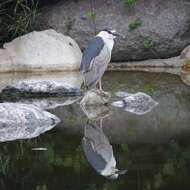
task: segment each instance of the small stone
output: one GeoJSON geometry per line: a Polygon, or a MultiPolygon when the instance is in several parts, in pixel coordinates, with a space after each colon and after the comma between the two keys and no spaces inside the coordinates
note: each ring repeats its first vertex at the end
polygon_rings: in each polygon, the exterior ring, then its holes
{"type": "Polygon", "coordinates": [[[87,91],[82,99],[80,103],[82,106],[89,105],[104,105],[108,104],[111,97],[111,95],[109,93],[100,91],[97,89],[93,89],[88,91],[87,91]]]}

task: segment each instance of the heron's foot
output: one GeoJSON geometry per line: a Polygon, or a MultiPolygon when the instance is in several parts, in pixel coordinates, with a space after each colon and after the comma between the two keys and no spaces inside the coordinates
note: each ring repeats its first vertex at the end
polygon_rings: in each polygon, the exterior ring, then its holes
{"type": "Polygon", "coordinates": [[[105,96],[110,98],[111,96],[112,95],[108,92],[104,91],[101,89],[99,90],[101,95],[105,96]]]}

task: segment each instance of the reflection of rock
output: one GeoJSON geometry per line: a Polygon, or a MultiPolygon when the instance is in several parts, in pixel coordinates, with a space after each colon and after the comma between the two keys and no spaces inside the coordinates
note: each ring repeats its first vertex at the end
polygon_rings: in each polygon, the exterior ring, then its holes
{"type": "Polygon", "coordinates": [[[132,94],[125,91],[119,91],[114,94],[118,97],[123,97],[121,98],[127,97],[131,95],[132,95],[132,94]]]}
{"type": "Polygon", "coordinates": [[[69,37],[55,31],[51,29],[52,30],[48,30],[37,32],[32,32],[23,36],[17,38],[11,42],[4,44],[4,49],[0,50],[0,57],[0,62],[1,72],[14,71],[43,71],[52,70],[56,71],[65,70],[75,70],[79,68],[82,54],[78,46],[74,40],[69,37]]]}
{"type": "Polygon", "coordinates": [[[158,103],[153,100],[150,96],[144,93],[140,92],[133,94],[132,94],[125,92],[117,92],[116,95],[120,97],[126,97],[123,100],[114,102],[113,101],[112,105],[118,107],[123,107],[125,111],[128,111],[132,113],[139,114],[139,115],[144,114],[151,111],[158,103]]]}
{"type": "Polygon", "coordinates": [[[190,71],[182,69],[180,75],[182,80],[186,85],[190,86],[190,71]]]}
{"type": "Polygon", "coordinates": [[[120,174],[124,174],[128,171],[125,170],[121,171],[118,170],[116,166],[116,162],[115,158],[113,154],[113,150],[111,144],[110,144],[108,139],[105,135],[101,127],[96,124],[89,121],[88,121],[84,129],[84,136],[82,140],[82,145],[87,159],[95,170],[101,175],[102,175],[111,179],[117,179],[119,175],[120,174]]]}
{"type": "Polygon", "coordinates": [[[68,97],[70,98],[65,99],[67,98],[52,98],[46,99],[48,98],[40,99],[31,99],[21,100],[22,103],[27,104],[31,104],[36,106],[40,108],[41,109],[45,110],[50,109],[55,109],[57,107],[61,106],[65,106],[70,105],[74,103],[80,99],[80,97],[72,97],[74,98],[68,97]]]}
{"type": "Polygon", "coordinates": [[[19,81],[19,82],[11,84],[4,89],[3,88],[2,93],[10,94],[14,95],[31,96],[37,95],[41,96],[48,95],[59,95],[72,96],[81,95],[81,90],[77,88],[73,88],[68,86],[63,85],[61,82],[49,81],[19,81]]]}
{"type": "Polygon", "coordinates": [[[81,104],[81,107],[83,111],[87,117],[87,118],[91,120],[95,120],[102,119],[108,116],[109,116],[110,111],[108,106],[100,105],[102,106],[82,106],[81,104]]]}
{"type": "Polygon", "coordinates": [[[3,103],[1,104],[0,105],[0,140],[1,142],[14,140],[18,139],[22,139],[33,138],[38,136],[42,133],[51,129],[58,123],[59,123],[59,119],[54,115],[48,112],[42,110],[35,106],[31,105],[24,104],[18,103],[3,103]]]}
{"type": "Polygon", "coordinates": [[[111,96],[109,93],[104,93],[102,92],[97,89],[94,89],[87,91],[84,96],[82,100],[81,101],[81,105],[85,106],[86,105],[104,105],[108,104],[109,101],[111,96]]]}

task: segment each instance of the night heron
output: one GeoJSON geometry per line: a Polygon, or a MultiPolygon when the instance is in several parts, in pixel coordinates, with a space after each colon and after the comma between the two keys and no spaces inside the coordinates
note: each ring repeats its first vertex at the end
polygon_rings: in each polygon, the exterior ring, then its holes
{"type": "Polygon", "coordinates": [[[100,31],[97,36],[94,37],[88,44],[83,54],[80,69],[81,73],[82,72],[84,79],[84,84],[87,89],[90,89],[96,87],[96,85],[99,81],[99,90],[103,92],[101,83],[101,79],[111,59],[111,54],[114,43],[114,39],[118,36],[123,36],[114,30],[103,29],[105,30],[100,31]]]}
{"type": "Polygon", "coordinates": [[[107,177],[105,178],[113,179],[117,179],[119,175],[121,175],[126,174],[127,170],[118,170],[116,166],[116,161],[114,156],[112,147],[108,139],[105,135],[101,127],[96,124],[96,122],[88,121],[84,129],[84,136],[82,140],[82,145],[85,155],[87,159],[90,163],[93,168],[101,175],[107,177]]]}

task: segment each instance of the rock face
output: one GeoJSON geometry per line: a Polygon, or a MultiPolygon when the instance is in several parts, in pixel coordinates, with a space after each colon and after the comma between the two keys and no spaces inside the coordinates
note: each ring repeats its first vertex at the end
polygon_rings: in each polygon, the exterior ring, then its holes
{"type": "Polygon", "coordinates": [[[18,139],[22,139],[33,138],[38,136],[42,133],[51,129],[58,123],[61,121],[54,115],[42,110],[35,106],[31,105],[16,103],[3,103],[1,104],[0,105],[0,142],[10,141],[18,139]]]}
{"type": "Polygon", "coordinates": [[[181,53],[180,58],[188,60],[190,60],[190,45],[186,47],[181,53]]]}
{"type": "Polygon", "coordinates": [[[118,0],[115,1],[111,0],[101,1],[103,0],[97,0],[91,3],[89,1],[81,0],[78,1],[72,0],[67,2],[61,2],[56,5],[45,8],[42,13],[36,28],[41,29],[53,28],[60,32],[68,34],[78,42],[81,48],[86,47],[87,41],[95,35],[95,30],[97,31],[104,28],[114,28],[126,37],[123,39],[117,39],[113,52],[112,60],[115,61],[139,60],[153,58],[166,58],[178,55],[182,49],[190,43],[190,4],[189,0],[170,0],[166,1],[160,0],[137,0],[133,6],[126,8],[124,5],[124,1],[118,0]]]}
{"type": "Polygon", "coordinates": [[[29,97],[34,96],[43,96],[52,95],[57,96],[61,95],[68,96],[72,96],[81,95],[81,90],[77,88],[73,88],[68,86],[65,86],[61,83],[53,81],[19,81],[19,82],[11,84],[1,91],[3,93],[16,96],[20,95],[21,96],[25,96],[29,97]]]}
{"type": "Polygon", "coordinates": [[[38,73],[26,73],[26,74],[19,72],[20,73],[11,74],[13,73],[7,74],[1,74],[0,77],[0,93],[1,91],[0,98],[4,97],[3,98],[7,101],[14,101],[10,99],[14,99],[16,100],[21,97],[27,97],[41,96],[39,97],[48,96],[68,96],[66,95],[72,96],[79,95],[83,92],[80,89],[82,82],[82,77],[80,73],[78,72],[60,72],[38,73]]]}
{"type": "Polygon", "coordinates": [[[52,30],[47,30],[39,32],[32,32],[23,36],[16,38],[12,42],[4,44],[4,49],[0,49],[0,72],[17,71],[44,71],[51,70],[55,71],[66,70],[74,70],[78,69],[81,61],[82,54],[79,47],[73,39],[69,37],[55,31],[51,29],[52,30]]]}

